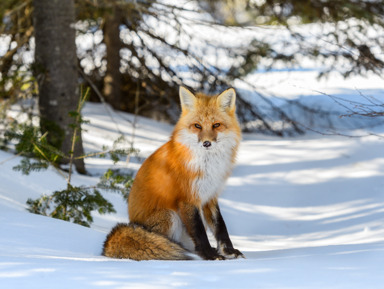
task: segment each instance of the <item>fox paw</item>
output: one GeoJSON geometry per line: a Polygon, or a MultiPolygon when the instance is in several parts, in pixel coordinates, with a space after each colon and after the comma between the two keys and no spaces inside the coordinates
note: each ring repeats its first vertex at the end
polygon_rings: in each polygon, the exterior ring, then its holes
{"type": "Polygon", "coordinates": [[[216,255],[214,260],[224,260],[227,259],[223,256],[219,254],[216,255]]]}
{"type": "Polygon", "coordinates": [[[238,250],[234,248],[222,248],[221,253],[227,258],[232,259],[241,258],[245,258],[245,256],[238,250]]]}

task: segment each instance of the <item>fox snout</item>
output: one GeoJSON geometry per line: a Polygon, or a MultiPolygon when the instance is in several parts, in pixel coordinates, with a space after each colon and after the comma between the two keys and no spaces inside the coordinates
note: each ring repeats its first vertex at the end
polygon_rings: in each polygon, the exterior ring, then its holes
{"type": "Polygon", "coordinates": [[[212,145],[210,141],[204,141],[203,144],[204,147],[207,148],[208,148],[212,145]]]}
{"type": "Polygon", "coordinates": [[[202,131],[199,135],[198,138],[199,145],[203,147],[205,149],[211,149],[215,147],[215,143],[217,138],[217,136],[215,133],[202,131]]]}

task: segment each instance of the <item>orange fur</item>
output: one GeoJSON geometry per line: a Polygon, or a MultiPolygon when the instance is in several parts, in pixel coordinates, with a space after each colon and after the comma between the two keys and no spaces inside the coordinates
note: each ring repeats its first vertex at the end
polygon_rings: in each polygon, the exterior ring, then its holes
{"type": "MultiPolygon", "coordinates": [[[[169,141],[152,154],[143,164],[137,174],[128,199],[129,215],[130,222],[144,226],[148,233],[161,235],[176,241],[182,242],[185,248],[192,243],[190,250],[194,250],[205,259],[225,259],[210,247],[201,218],[205,218],[207,223],[212,230],[217,233],[218,238],[226,237],[222,240],[218,240],[218,246],[228,247],[228,255],[233,254],[240,256],[240,252],[233,248],[224,224],[218,222],[222,220],[218,207],[217,199],[225,181],[230,174],[235,158],[241,135],[235,112],[235,93],[233,89],[228,90],[217,96],[210,97],[202,94],[194,95],[184,88],[180,88],[180,94],[182,109],[182,113],[169,141]]],[[[127,253],[133,248],[128,248],[132,242],[125,242],[121,248],[116,244],[122,244],[124,238],[115,236],[127,236],[131,234],[132,228],[123,226],[117,230],[113,236],[109,236],[105,244],[108,248],[106,256],[123,256],[127,258],[138,259],[137,252],[127,253]],[[123,248],[125,253],[121,254],[123,248]]],[[[144,238],[140,238],[134,242],[145,242],[144,238]]],[[[150,255],[155,259],[165,259],[165,256],[157,258],[150,255]]]]}
{"type": "Polygon", "coordinates": [[[103,251],[103,255],[115,258],[127,258],[135,260],[149,260],[153,259],[166,260],[188,260],[193,259],[186,253],[185,249],[178,244],[161,235],[151,232],[150,232],[140,225],[130,223],[132,224],[119,224],[111,231],[106,240],[103,251]],[[160,250],[163,254],[158,254],[160,250]]]}

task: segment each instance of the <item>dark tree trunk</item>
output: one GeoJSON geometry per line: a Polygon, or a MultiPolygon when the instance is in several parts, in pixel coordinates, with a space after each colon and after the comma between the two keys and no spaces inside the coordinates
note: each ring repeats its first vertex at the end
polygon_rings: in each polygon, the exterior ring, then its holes
{"type": "Polygon", "coordinates": [[[107,60],[106,74],[104,78],[104,84],[103,93],[105,97],[107,102],[112,105],[115,109],[123,109],[122,105],[121,92],[122,81],[121,77],[120,68],[120,51],[122,44],[120,37],[120,27],[122,15],[120,10],[118,6],[115,6],[112,14],[107,14],[105,18],[104,31],[104,42],[106,46],[106,62],[107,60]]]}
{"type": "MultiPolygon", "coordinates": [[[[35,60],[36,73],[39,81],[39,98],[40,124],[42,133],[48,132],[47,138],[50,143],[61,150],[66,156],[71,152],[71,146],[73,130],[69,124],[74,123],[74,119],[69,116],[69,112],[76,111],[79,100],[79,94],[77,68],[77,61],[75,37],[75,10],[73,0],[33,0],[33,6],[34,10],[33,14],[35,31],[35,60]]],[[[83,155],[83,150],[81,132],[79,132],[74,152],[75,156],[83,155]]],[[[83,159],[75,160],[75,165],[78,172],[85,173],[85,168],[83,159]]],[[[62,158],[61,163],[67,163],[67,160],[62,158]]]]}

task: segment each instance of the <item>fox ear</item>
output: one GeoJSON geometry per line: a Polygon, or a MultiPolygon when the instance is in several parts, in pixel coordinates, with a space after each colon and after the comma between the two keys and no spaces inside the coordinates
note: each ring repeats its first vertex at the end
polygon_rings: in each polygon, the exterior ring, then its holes
{"type": "Polygon", "coordinates": [[[195,95],[186,88],[182,86],[180,86],[179,93],[181,105],[183,111],[189,111],[194,109],[195,103],[196,98],[195,95]]]}
{"type": "Polygon", "coordinates": [[[218,103],[223,110],[231,112],[235,110],[236,93],[234,89],[233,88],[229,88],[220,94],[217,98],[218,103]]]}

